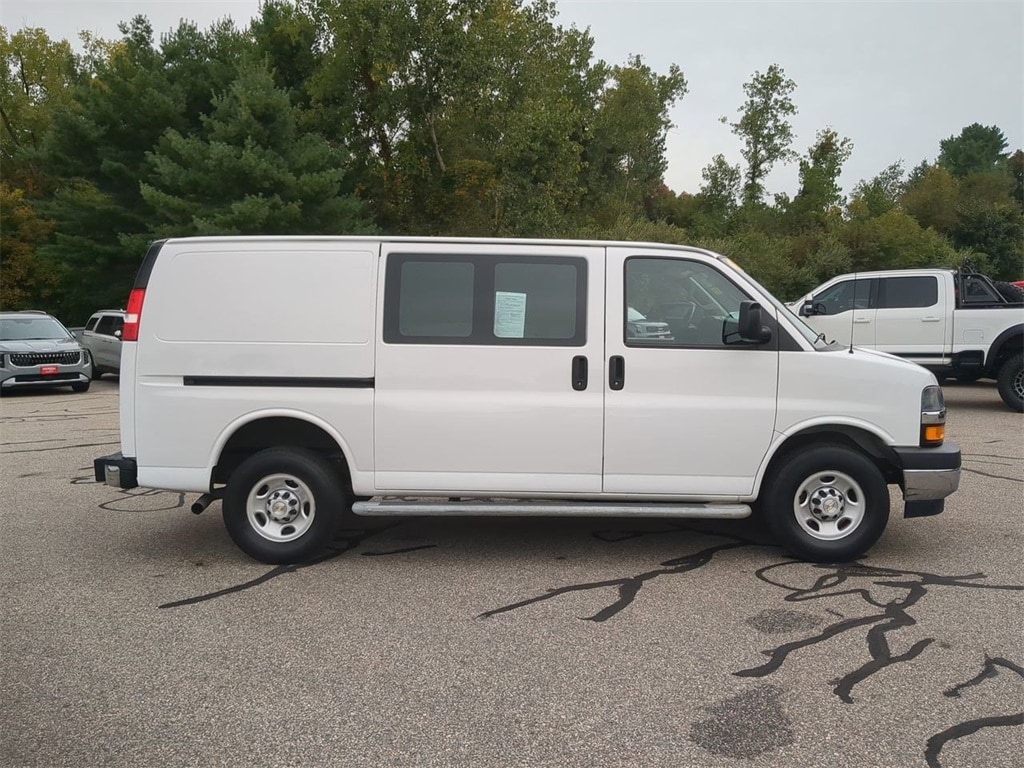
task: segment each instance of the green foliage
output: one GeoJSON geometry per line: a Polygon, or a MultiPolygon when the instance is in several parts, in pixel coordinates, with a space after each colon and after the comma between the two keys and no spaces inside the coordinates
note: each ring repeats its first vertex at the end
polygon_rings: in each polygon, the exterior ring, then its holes
{"type": "Polygon", "coordinates": [[[204,30],[187,21],[155,43],[149,21],[139,16],[121,27],[121,38],[108,42],[83,33],[84,54],[73,56],[67,43],[51,41],[40,30],[0,31],[0,170],[2,174],[4,303],[36,303],[76,323],[98,306],[122,304],[148,242],[155,237],[220,233],[328,234],[377,231],[421,235],[580,237],[701,244],[731,256],[777,294],[793,298],[834,274],[862,268],[956,265],[968,257],[1007,280],[1024,274],[1024,153],[1009,153],[1001,130],[974,124],[940,142],[937,162],[922,162],[907,175],[898,161],[844,195],[837,182],[853,143],[830,129],[821,130],[801,157],[791,149],[794,84],[775,63],[743,86],[746,99],[731,127],[742,142],[742,165],[719,154],[705,167],[699,193],[675,192],[664,183],[669,109],[687,94],[688,83],[676,65],[657,73],[638,54],[616,65],[595,60],[589,32],[558,26],[554,0],[267,0],[247,30],[221,21],[204,30]],[[771,168],[798,158],[800,186],[793,197],[764,188],[771,168]]]}
{"type": "Polygon", "coordinates": [[[151,180],[141,185],[142,196],[152,209],[150,233],[154,238],[174,236],[213,234],[358,234],[373,231],[372,224],[361,213],[361,202],[341,193],[343,154],[332,148],[321,136],[309,133],[299,135],[288,93],[275,87],[271,73],[262,65],[245,66],[227,92],[213,101],[213,113],[203,120],[202,134],[188,137],[169,129],[148,156],[146,176],[151,180]]]}
{"type": "Polygon", "coordinates": [[[948,235],[955,229],[957,221],[956,207],[959,194],[959,185],[957,179],[943,167],[938,165],[928,168],[915,184],[908,186],[901,199],[903,209],[923,227],[929,227],[941,234],[948,235]]]}
{"type": "Polygon", "coordinates": [[[953,241],[963,248],[969,248],[985,256],[991,276],[998,280],[1012,281],[1024,278],[1024,214],[1016,203],[998,203],[994,205],[986,205],[977,199],[968,199],[958,208],[958,224],[953,241]]]}
{"type": "Polygon", "coordinates": [[[857,270],[865,270],[943,266],[956,260],[956,255],[953,247],[948,240],[931,228],[923,228],[913,217],[901,210],[893,209],[880,216],[852,221],[842,232],[843,241],[849,249],[853,268],[857,270]]]}
{"type": "Polygon", "coordinates": [[[23,190],[10,187],[7,183],[0,182],[0,230],[4,234],[0,241],[0,309],[11,310],[49,307],[49,300],[59,280],[59,276],[55,267],[38,259],[36,253],[37,246],[46,239],[52,229],[52,223],[39,218],[30,206],[25,202],[23,190]]]}
{"type": "Polygon", "coordinates": [[[567,236],[580,239],[602,239],[627,242],[644,242],[678,244],[692,244],[686,231],[665,221],[652,221],[644,217],[635,215],[623,215],[607,226],[589,224],[567,233],[567,236]]]}
{"type": "Polygon", "coordinates": [[[37,203],[36,208],[47,211],[57,224],[51,241],[39,249],[40,255],[65,276],[53,298],[53,311],[73,324],[83,323],[98,306],[123,306],[142,255],[126,251],[120,239],[120,233],[144,230],[140,217],[125,209],[115,197],[103,191],[89,181],[72,179],[63,183],[51,199],[44,204],[37,203]]]}
{"type": "Polygon", "coordinates": [[[795,227],[802,228],[824,226],[830,216],[836,216],[843,202],[843,198],[838,181],[843,165],[852,152],[853,144],[848,138],[840,138],[834,130],[826,129],[818,132],[815,143],[809,148],[807,155],[799,159],[799,170],[800,188],[790,207],[795,227]]]}
{"type": "Polygon", "coordinates": [[[641,201],[660,187],[667,164],[665,158],[665,136],[671,125],[668,115],[669,107],[684,96],[687,90],[685,78],[677,66],[672,66],[666,76],[657,75],[639,56],[633,56],[627,66],[613,67],[609,74],[609,83],[597,97],[596,111],[586,125],[585,157],[587,165],[585,180],[594,212],[600,218],[602,208],[618,211],[623,209],[636,210],[641,201]]]}
{"type": "MultiPolygon", "coordinates": [[[[889,166],[869,181],[861,181],[855,187],[848,205],[848,216],[853,219],[880,216],[896,207],[906,186],[903,180],[904,172],[902,162],[898,161],[889,166]]],[[[914,169],[922,175],[925,169],[914,169]]]]}
{"type": "Polygon", "coordinates": [[[951,136],[941,141],[938,164],[949,171],[954,176],[960,178],[974,172],[990,171],[1003,165],[1007,157],[1005,151],[1009,144],[1002,131],[996,126],[983,126],[977,122],[964,128],[958,136],[951,136]]]}
{"type": "Polygon", "coordinates": [[[789,257],[789,239],[750,229],[728,238],[701,240],[697,245],[725,255],[732,259],[773,294],[780,297],[798,297],[807,285],[810,279],[789,257]]]}
{"type": "MultiPolygon", "coordinates": [[[[795,81],[785,77],[784,69],[773,63],[765,73],[755,71],[751,81],[743,85],[747,100],[740,108],[741,116],[737,122],[729,124],[733,130],[744,142],[743,157],[748,162],[743,191],[744,202],[749,205],[761,203],[764,193],[763,180],[777,162],[789,160],[795,157],[795,153],[789,148],[793,138],[792,128],[787,119],[798,112],[790,97],[796,87],[795,81]]],[[[727,122],[727,117],[722,117],[721,122],[727,122]]]]}
{"type": "Polygon", "coordinates": [[[1013,181],[1012,198],[1024,208],[1024,151],[1018,149],[1007,161],[1007,169],[1013,181]]]}
{"type": "Polygon", "coordinates": [[[253,20],[249,30],[255,50],[262,53],[274,77],[275,86],[286,91],[293,105],[308,110],[310,99],[306,84],[316,71],[320,61],[317,45],[317,29],[313,18],[300,8],[286,0],[268,0],[261,5],[259,16],[253,20]]]}
{"type": "Polygon", "coordinates": [[[26,28],[10,35],[5,27],[0,26],[0,133],[0,172],[8,182],[14,175],[24,179],[31,172],[22,161],[24,153],[39,147],[51,125],[53,109],[64,99],[76,76],[74,57],[67,41],[53,41],[40,28],[26,28]]]}
{"type": "Polygon", "coordinates": [[[71,100],[54,111],[52,127],[34,159],[49,181],[52,193],[35,204],[40,213],[56,223],[52,240],[40,248],[40,255],[70,270],[77,277],[74,284],[62,285],[64,312],[71,316],[87,316],[97,304],[122,305],[143,253],[126,250],[122,238],[147,231],[148,221],[139,186],[146,154],[168,126],[181,129],[187,124],[183,94],[172,86],[158,50],[153,47],[151,26],[144,18],[138,17],[121,27],[123,38],[108,47],[109,57],[96,61],[91,77],[82,79],[70,92],[71,100]]]}
{"type": "Polygon", "coordinates": [[[738,208],[742,176],[740,167],[730,165],[722,154],[714,156],[711,163],[701,171],[704,182],[701,186],[694,218],[694,228],[700,237],[719,237],[727,234],[732,219],[738,208]]]}

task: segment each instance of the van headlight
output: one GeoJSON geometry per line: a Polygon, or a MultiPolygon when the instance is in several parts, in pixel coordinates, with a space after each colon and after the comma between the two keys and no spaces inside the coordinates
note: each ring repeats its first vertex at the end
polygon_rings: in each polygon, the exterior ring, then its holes
{"type": "Polygon", "coordinates": [[[941,388],[936,385],[926,387],[922,392],[921,403],[921,436],[920,443],[921,447],[930,446],[937,446],[943,444],[945,433],[946,410],[941,388]]]}

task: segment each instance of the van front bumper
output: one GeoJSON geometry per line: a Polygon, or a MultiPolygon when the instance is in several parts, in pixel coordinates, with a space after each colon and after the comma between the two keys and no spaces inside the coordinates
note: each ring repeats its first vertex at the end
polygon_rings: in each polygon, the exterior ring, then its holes
{"type": "Polygon", "coordinates": [[[109,486],[126,490],[138,487],[137,476],[137,461],[133,458],[126,458],[119,452],[114,454],[94,459],[94,471],[96,482],[104,483],[109,486]]]}
{"type": "Polygon", "coordinates": [[[961,475],[961,452],[958,445],[946,442],[943,446],[923,448],[894,448],[902,467],[902,485],[905,502],[904,517],[916,517],[938,514],[943,510],[944,499],[958,489],[961,475]]]}

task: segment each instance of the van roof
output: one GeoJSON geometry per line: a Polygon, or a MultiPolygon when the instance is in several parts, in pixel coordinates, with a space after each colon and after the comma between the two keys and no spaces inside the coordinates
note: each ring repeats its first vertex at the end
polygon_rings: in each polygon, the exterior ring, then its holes
{"type": "Polygon", "coordinates": [[[288,236],[247,235],[243,236],[201,236],[165,239],[152,242],[137,273],[134,288],[139,289],[146,288],[159,252],[166,245],[216,243],[273,243],[296,242],[309,243],[316,242],[333,243],[431,243],[446,242],[464,244],[497,245],[531,245],[540,246],[567,245],[581,247],[637,247],[694,253],[720,260],[727,260],[726,256],[704,249],[691,246],[653,242],[573,239],[444,237],[436,236],[397,236],[343,235],[330,236],[312,235],[288,236]]]}
{"type": "Polygon", "coordinates": [[[243,236],[203,236],[172,238],[157,242],[166,243],[186,243],[271,242],[307,242],[428,243],[447,242],[463,244],[561,245],[615,247],[643,247],[696,252],[722,259],[720,254],[693,246],[655,242],[606,240],[539,238],[463,237],[363,235],[298,235],[294,236],[280,235],[247,235],[243,236]]]}

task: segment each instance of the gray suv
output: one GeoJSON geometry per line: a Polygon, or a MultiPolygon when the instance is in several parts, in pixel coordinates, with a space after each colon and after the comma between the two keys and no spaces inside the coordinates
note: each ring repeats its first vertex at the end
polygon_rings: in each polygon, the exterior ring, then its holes
{"type": "Polygon", "coordinates": [[[0,391],[9,391],[16,388],[50,386],[70,386],[76,392],[84,392],[89,389],[92,373],[91,359],[89,354],[57,319],[41,311],[0,312],[0,391]]]}

